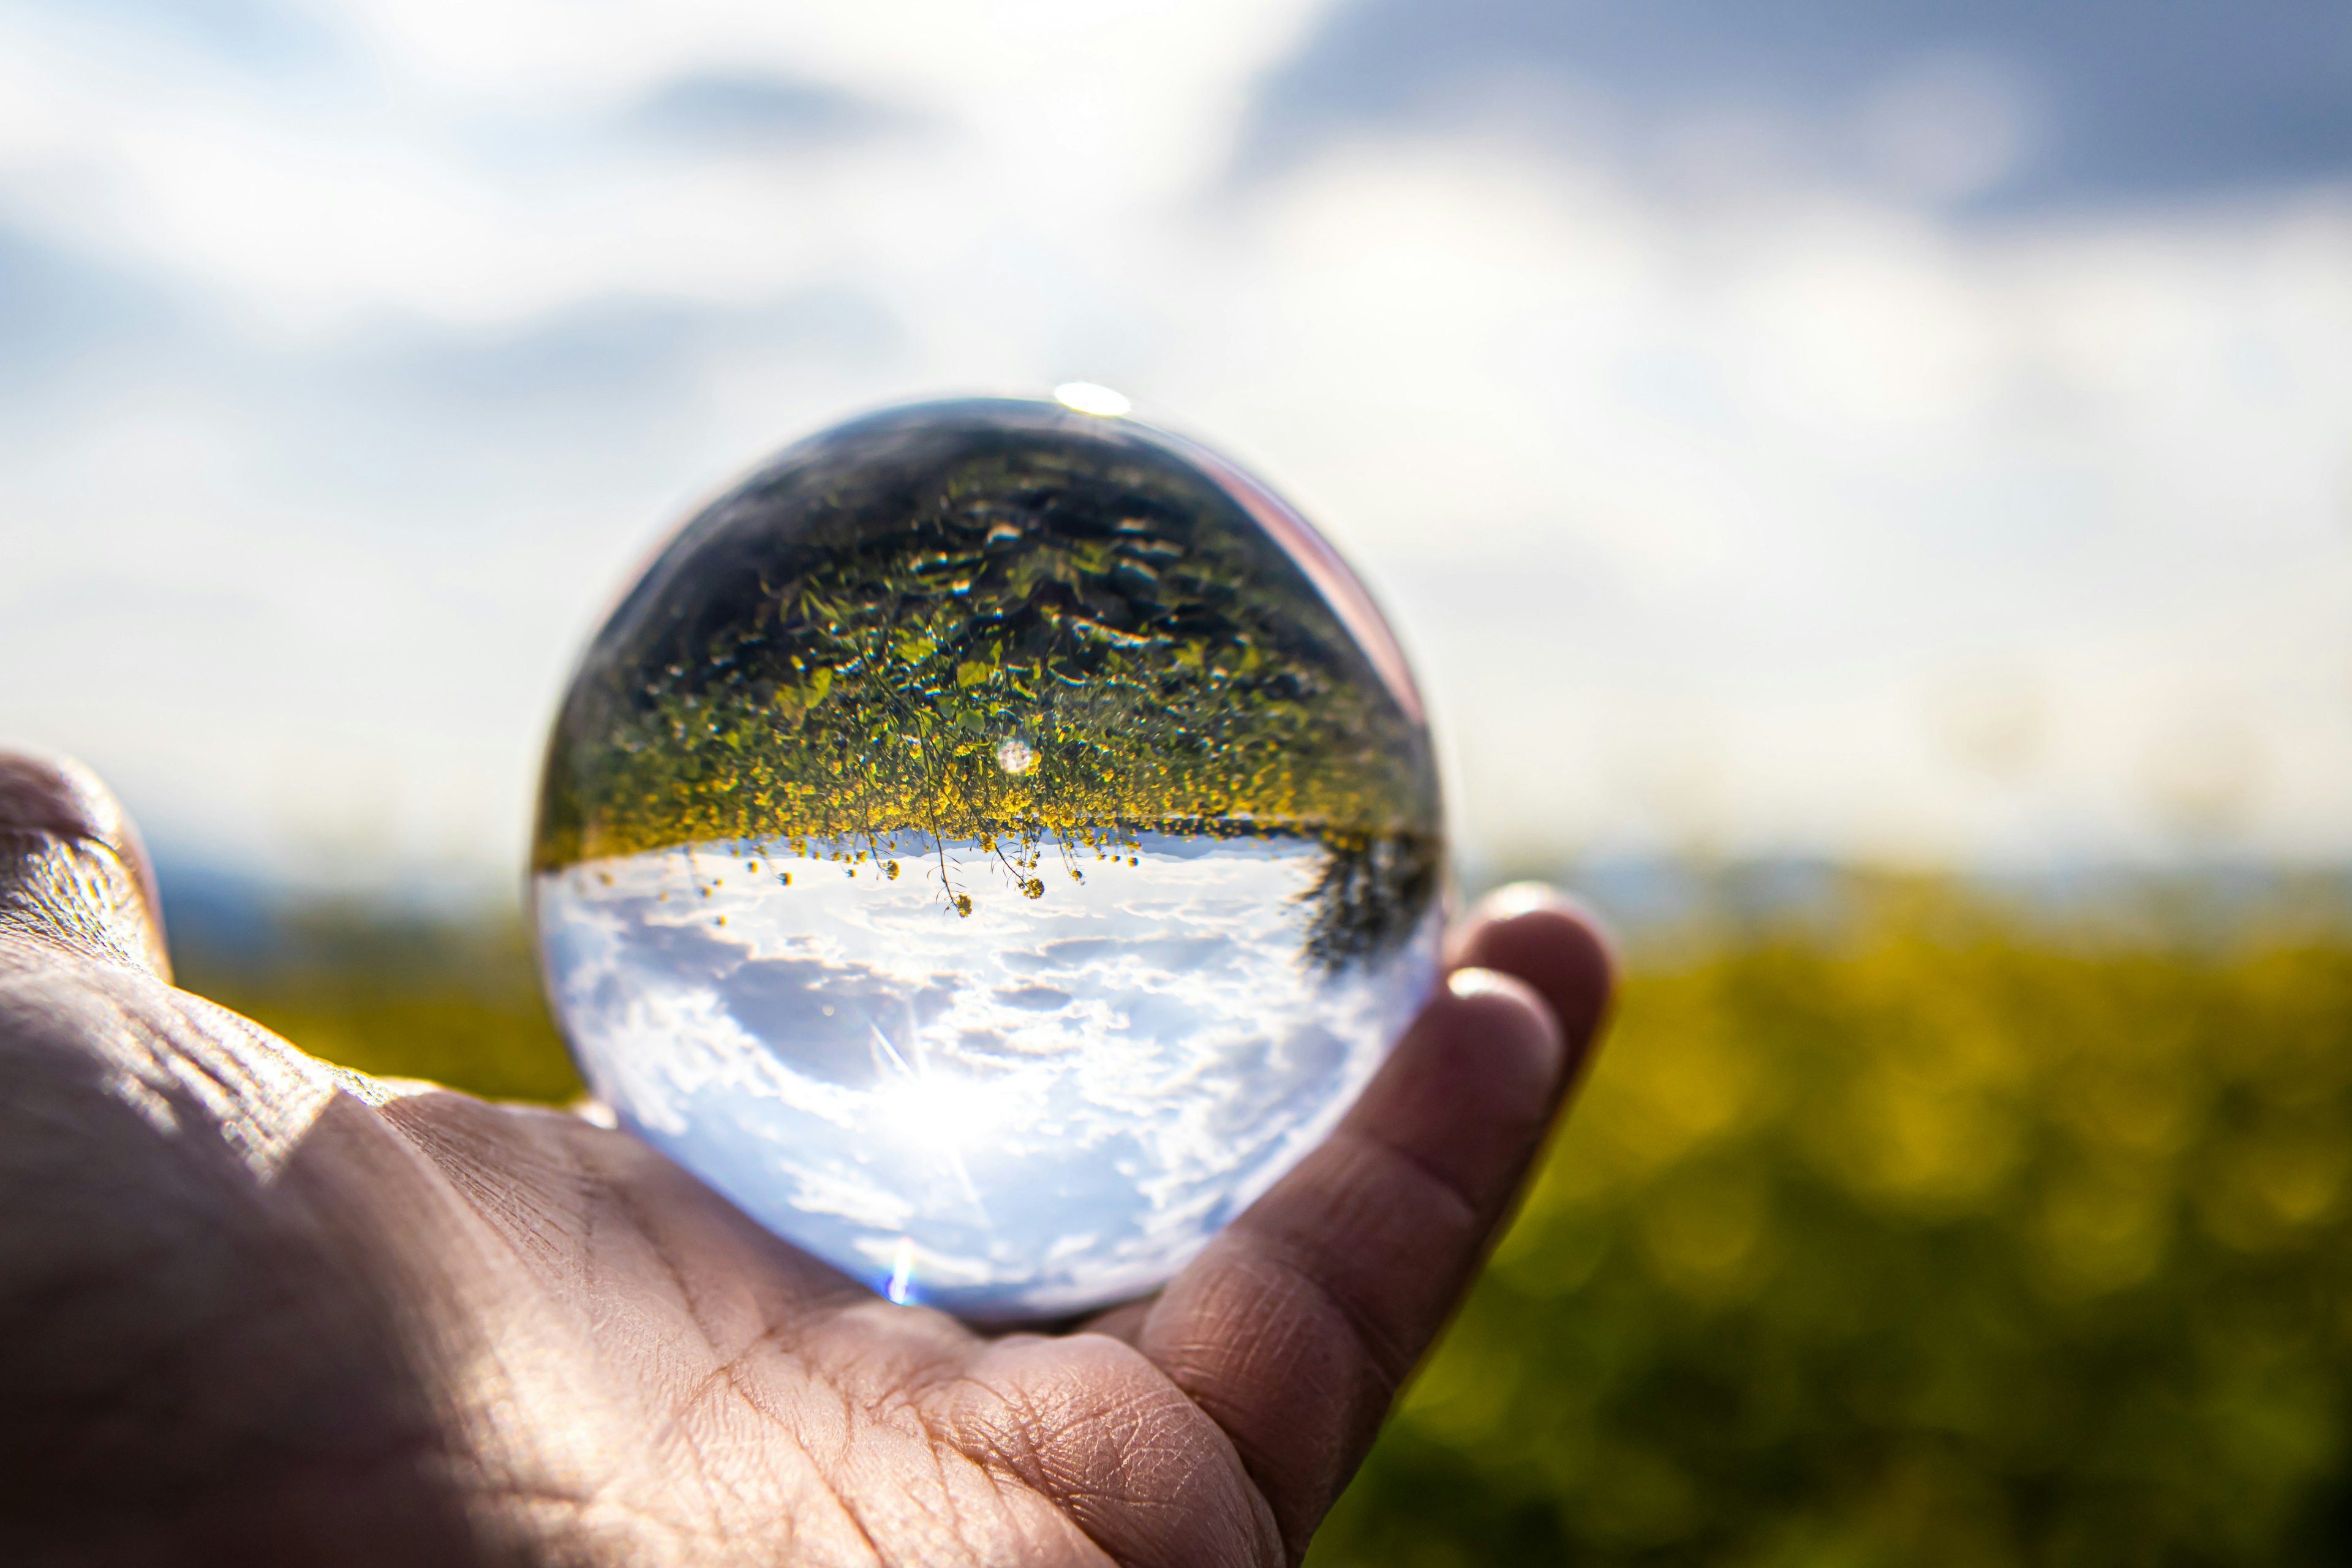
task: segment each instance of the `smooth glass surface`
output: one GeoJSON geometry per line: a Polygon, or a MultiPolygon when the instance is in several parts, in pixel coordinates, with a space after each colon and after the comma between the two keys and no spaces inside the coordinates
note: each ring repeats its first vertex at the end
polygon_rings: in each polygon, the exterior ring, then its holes
{"type": "Polygon", "coordinates": [[[588,1082],[623,1120],[772,1229],[891,1296],[993,1319],[1064,1314],[1149,1290],[1331,1130],[1435,980],[1443,868],[1438,792],[1420,704],[1392,639],[1351,575],[1295,513],[1213,454],[1126,419],[1045,404],[988,401],[914,405],[849,424],[795,446],[690,522],[618,609],[583,662],[551,742],[534,864],[534,912],[549,994],[588,1082]]]}

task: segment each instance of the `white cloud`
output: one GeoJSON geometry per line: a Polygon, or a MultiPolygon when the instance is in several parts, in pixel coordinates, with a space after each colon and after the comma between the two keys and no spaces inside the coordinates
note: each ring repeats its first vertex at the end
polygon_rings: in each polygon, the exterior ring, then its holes
{"type": "Polygon", "coordinates": [[[0,732],[84,752],[172,838],[278,867],[394,879],[435,864],[504,880],[518,861],[539,743],[569,658],[667,520],[775,444],[882,397],[1102,380],[1255,461],[1328,526],[1396,607],[1453,741],[1472,834],[1496,853],[1679,843],[1942,857],[2150,853],[2189,843],[2311,856],[2352,850],[2352,210],[2334,196],[1957,222],[1902,193],[1976,176],[1946,157],[1952,125],[2016,109],[1965,62],[1894,87],[1881,104],[1919,166],[1866,189],[1783,177],[1656,190],[1475,118],[1337,142],[1239,193],[1222,184],[1251,85],[1315,19],[1307,4],[775,7],[369,1],[314,13],[322,52],[269,72],[15,16],[0,43],[0,224],[159,301],[161,325],[0,387],[17,410],[0,475],[0,732]],[[635,106],[680,78],[716,71],[822,84],[902,116],[891,133],[763,153],[669,146],[631,132],[635,106]],[[1997,778],[1950,742],[1947,695],[1988,672],[2036,692],[2043,739],[1997,778]],[[2256,766],[2185,815],[2180,754],[2220,710],[2256,766]]]}
{"type": "Polygon", "coordinates": [[[1244,840],[1178,847],[1148,834],[1131,865],[1079,851],[1073,879],[1048,848],[1044,893],[1029,899],[970,844],[940,854],[973,906],[960,918],[928,856],[908,847],[903,874],[780,853],[776,845],[670,850],[589,862],[535,880],[551,992],[595,1090],[653,1141],[788,1237],[878,1286],[911,1238],[926,1295],[960,1289],[964,1309],[1052,1313],[1100,1304],[1156,1285],[1327,1135],[1434,984],[1438,918],[1433,909],[1399,947],[1331,974],[1306,960],[1303,902],[1315,885],[1322,852],[1310,843],[1244,840]]]}

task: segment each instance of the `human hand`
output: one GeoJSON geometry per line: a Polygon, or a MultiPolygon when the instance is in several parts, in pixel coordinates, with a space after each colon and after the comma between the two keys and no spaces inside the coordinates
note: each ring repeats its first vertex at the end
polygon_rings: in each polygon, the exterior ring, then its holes
{"type": "Polygon", "coordinates": [[[929,1310],[893,1306],[769,1235],[641,1142],[572,1116],[342,1072],[170,984],[143,855],[110,797],[72,765],[0,754],[0,1559],[11,1563],[1150,1564],[1177,1568],[1295,1563],[1483,1258],[1592,1041],[1607,1003],[1612,963],[1594,931],[1559,901],[1526,892],[1492,901],[1458,933],[1451,976],[1334,1136],[1223,1233],[1160,1293],[1063,1333],[987,1336],[929,1310]]]}

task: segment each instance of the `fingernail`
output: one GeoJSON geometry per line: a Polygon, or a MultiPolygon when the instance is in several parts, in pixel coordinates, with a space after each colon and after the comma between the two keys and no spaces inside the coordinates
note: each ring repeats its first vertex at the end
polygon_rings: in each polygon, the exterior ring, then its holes
{"type": "Polygon", "coordinates": [[[1524,982],[1496,970],[1469,965],[1451,972],[1446,978],[1447,988],[1454,998],[1468,1001],[1490,996],[1507,997],[1518,1005],[1517,1011],[1531,1027],[1526,1031],[1508,1027],[1486,1037],[1496,1042],[1517,1039],[1533,1073],[1533,1087],[1547,1095],[1558,1091],[1569,1058],[1556,1019],[1538,995],[1524,982]]]}
{"type": "Polygon", "coordinates": [[[1526,880],[1507,885],[1488,893],[1480,902],[1483,909],[1500,918],[1509,918],[1547,909],[1574,908],[1573,901],[1549,884],[1533,880],[1526,880]]]}
{"type": "Polygon", "coordinates": [[[1479,912],[1484,919],[1499,922],[1537,913],[1551,912],[1565,915],[1583,925],[1600,943],[1613,970],[1622,951],[1612,922],[1591,903],[1557,887],[1538,881],[1522,881],[1499,888],[1480,900],[1479,912]]]}
{"type": "Polygon", "coordinates": [[[1457,998],[1467,1000],[1496,994],[1526,992],[1523,984],[1495,970],[1474,966],[1454,969],[1446,975],[1447,989],[1457,998]]]}

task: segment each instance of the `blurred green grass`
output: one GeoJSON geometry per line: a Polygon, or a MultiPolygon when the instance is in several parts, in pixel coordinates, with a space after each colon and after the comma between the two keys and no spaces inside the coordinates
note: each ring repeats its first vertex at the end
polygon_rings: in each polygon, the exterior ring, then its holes
{"type": "Polygon", "coordinates": [[[456,919],[386,911],[351,902],[322,902],[278,912],[265,942],[220,943],[183,916],[172,920],[175,977],[182,986],[237,1010],[319,1057],[369,1073],[427,1079],[491,1098],[565,1103],[584,1092],[540,991],[528,935],[515,919],[456,919]]]}
{"type": "MultiPolygon", "coordinates": [[[[1931,881],[1853,879],[1825,906],[1769,919],[1702,918],[1638,945],[1612,1040],[1486,1275],[1317,1545],[1310,1568],[1573,1563],[1815,1568],[2347,1563],[2352,1542],[2352,931],[2337,901],[2282,896],[2225,904],[2175,889],[2064,921],[1931,881]]],[[[579,1089],[539,1000],[520,932],[321,910],[289,920],[265,961],[188,963],[183,978],[333,1060],[505,1096],[562,1101],[579,1089]]]]}

